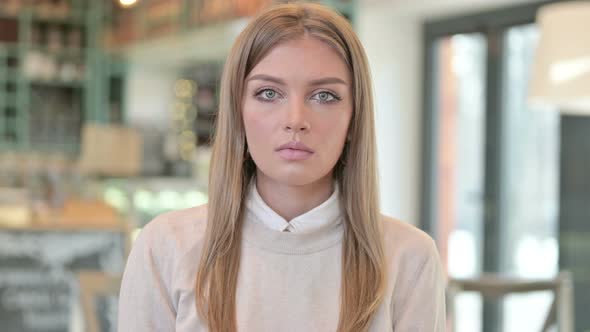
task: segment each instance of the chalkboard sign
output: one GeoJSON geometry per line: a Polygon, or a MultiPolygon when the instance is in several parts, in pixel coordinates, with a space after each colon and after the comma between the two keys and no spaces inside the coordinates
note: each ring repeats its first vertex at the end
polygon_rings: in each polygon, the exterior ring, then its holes
{"type": "MultiPolygon", "coordinates": [[[[120,275],[124,269],[126,248],[125,232],[84,230],[22,230],[0,229],[0,331],[5,332],[70,332],[73,319],[74,306],[79,305],[79,294],[78,271],[87,270],[100,271],[114,275],[120,275]]],[[[112,306],[117,304],[110,301],[99,306],[105,314],[115,311],[112,306]]]]}

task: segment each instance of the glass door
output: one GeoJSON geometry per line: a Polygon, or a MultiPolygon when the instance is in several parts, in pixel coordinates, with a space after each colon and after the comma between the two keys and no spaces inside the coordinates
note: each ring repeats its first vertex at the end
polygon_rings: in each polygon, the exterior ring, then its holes
{"type": "MultiPolygon", "coordinates": [[[[510,27],[504,34],[504,51],[503,100],[502,105],[505,116],[505,133],[503,143],[503,158],[505,165],[505,175],[502,180],[506,202],[503,218],[501,256],[502,272],[513,277],[531,279],[554,278],[558,271],[558,234],[560,118],[558,113],[548,110],[531,108],[526,102],[529,77],[539,33],[535,24],[510,27]]],[[[505,298],[503,307],[504,331],[508,332],[529,331],[540,331],[553,299],[551,292],[541,292],[524,295],[510,295],[505,298]]]]}
{"type": "MultiPolygon", "coordinates": [[[[484,187],[485,103],[486,50],[487,46],[486,37],[478,32],[470,34],[458,34],[441,38],[435,44],[435,58],[437,71],[435,109],[439,118],[439,128],[435,147],[439,156],[436,165],[437,192],[435,237],[438,243],[440,254],[449,277],[456,278],[476,277],[482,272],[484,187]]],[[[460,294],[455,302],[456,311],[461,313],[454,322],[455,330],[469,332],[478,330],[482,323],[482,300],[478,294],[460,294]]]]}
{"type": "MultiPolygon", "coordinates": [[[[435,238],[449,278],[476,278],[486,273],[525,279],[545,279],[555,277],[558,270],[558,239],[560,119],[558,113],[529,107],[527,100],[529,76],[539,32],[533,23],[540,4],[530,4],[433,22],[425,24],[424,92],[423,200],[422,219],[424,228],[435,238]]],[[[552,302],[552,295],[547,293],[507,296],[500,300],[483,299],[476,293],[465,293],[456,298],[454,314],[449,320],[453,331],[487,332],[540,330],[552,302]]]]}

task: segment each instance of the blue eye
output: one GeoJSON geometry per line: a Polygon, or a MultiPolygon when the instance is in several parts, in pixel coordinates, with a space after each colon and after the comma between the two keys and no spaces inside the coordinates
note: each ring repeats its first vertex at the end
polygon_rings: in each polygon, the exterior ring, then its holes
{"type": "Polygon", "coordinates": [[[275,90],[270,89],[266,88],[268,89],[259,90],[255,95],[256,98],[260,100],[265,102],[272,101],[276,99],[278,94],[275,90]]]}
{"type": "Polygon", "coordinates": [[[322,91],[317,93],[312,97],[312,100],[315,100],[321,103],[332,103],[340,100],[341,98],[336,95],[333,93],[326,91],[322,91]]]}
{"type": "Polygon", "coordinates": [[[268,99],[272,99],[276,96],[276,92],[271,90],[265,90],[263,93],[264,97],[268,99]]]}

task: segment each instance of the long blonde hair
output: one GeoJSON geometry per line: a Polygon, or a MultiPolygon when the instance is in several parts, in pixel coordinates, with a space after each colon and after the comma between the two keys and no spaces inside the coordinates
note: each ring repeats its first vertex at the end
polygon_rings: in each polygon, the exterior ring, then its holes
{"type": "Polygon", "coordinates": [[[344,235],[342,248],[342,277],[340,314],[338,332],[366,331],[384,295],[386,279],[386,271],[380,223],[376,162],[376,150],[371,82],[366,55],[350,24],[343,17],[324,6],[313,4],[287,4],[272,7],[256,17],[239,36],[227,58],[221,83],[220,105],[216,127],[209,179],[209,204],[205,239],[196,281],[196,302],[199,315],[208,322],[209,330],[216,332],[236,332],[236,289],[240,258],[242,229],[246,188],[256,169],[252,160],[248,158],[241,108],[245,79],[250,72],[272,48],[283,42],[304,37],[316,38],[332,47],[345,62],[351,72],[354,106],[349,131],[350,137],[334,170],[334,178],[339,183],[344,220],[344,235]]]}

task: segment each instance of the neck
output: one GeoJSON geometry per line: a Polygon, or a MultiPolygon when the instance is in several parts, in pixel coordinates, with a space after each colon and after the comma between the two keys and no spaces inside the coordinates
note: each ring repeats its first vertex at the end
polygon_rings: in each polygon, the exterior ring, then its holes
{"type": "Polygon", "coordinates": [[[326,201],[331,195],[333,191],[331,173],[316,182],[303,185],[295,185],[280,183],[266,176],[257,170],[256,181],[257,190],[264,201],[270,208],[287,221],[289,221],[311,210],[326,201]]]}

